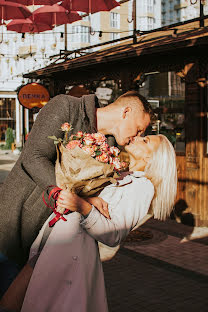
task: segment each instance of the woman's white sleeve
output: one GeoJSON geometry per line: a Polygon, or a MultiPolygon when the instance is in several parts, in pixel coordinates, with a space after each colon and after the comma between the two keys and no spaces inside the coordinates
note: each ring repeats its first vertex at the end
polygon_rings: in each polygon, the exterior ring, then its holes
{"type": "Polygon", "coordinates": [[[148,212],[154,193],[154,188],[152,184],[148,179],[144,178],[134,179],[132,183],[128,185],[122,186],[122,189],[118,189],[119,193],[122,190],[122,195],[119,200],[115,207],[111,207],[110,212],[111,219],[110,220],[106,218],[94,207],[92,209],[88,217],[80,222],[81,226],[87,231],[89,235],[93,237],[94,239],[112,247],[119,245],[121,241],[125,239],[128,234],[137,224],[148,212]]]}

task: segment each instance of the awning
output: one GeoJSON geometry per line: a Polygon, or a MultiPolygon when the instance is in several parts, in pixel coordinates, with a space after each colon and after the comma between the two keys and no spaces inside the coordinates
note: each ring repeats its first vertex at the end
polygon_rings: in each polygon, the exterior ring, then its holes
{"type": "Polygon", "coordinates": [[[206,56],[205,48],[208,44],[208,20],[205,20],[205,27],[200,28],[198,21],[182,25],[163,31],[158,31],[146,34],[137,35],[137,43],[133,43],[132,40],[126,40],[122,43],[107,47],[101,50],[78,57],[61,61],[60,63],[55,63],[43,68],[36,70],[24,75],[25,78],[40,79],[48,78],[55,79],[67,79],[67,81],[77,82],[89,79],[99,79],[107,74],[110,77],[119,77],[123,68],[129,69],[138,72],[146,70],[151,70],[153,63],[158,63],[158,66],[168,66],[168,64],[172,62],[175,67],[180,65],[178,59],[189,61],[189,58],[197,57],[197,53],[203,50],[206,56]],[[186,51],[186,53],[181,53],[181,51],[186,51]]]}

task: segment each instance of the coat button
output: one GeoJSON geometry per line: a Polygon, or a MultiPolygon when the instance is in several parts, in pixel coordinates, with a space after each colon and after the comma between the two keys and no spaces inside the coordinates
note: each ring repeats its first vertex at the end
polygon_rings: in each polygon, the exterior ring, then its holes
{"type": "Polygon", "coordinates": [[[73,260],[77,260],[79,258],[77,256],[73,256],[72,258],[73,260]]]}
{"type": "Polygon", "coordinates": [[[65,281],[67,285],[71,285],[72,283],[72,281],[70,280],[65,280],[65,281]]]}

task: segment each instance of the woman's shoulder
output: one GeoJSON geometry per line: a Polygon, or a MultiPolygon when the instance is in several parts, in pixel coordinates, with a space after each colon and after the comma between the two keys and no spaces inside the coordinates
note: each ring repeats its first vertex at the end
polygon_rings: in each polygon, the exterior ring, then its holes
{"type": "Polygon", "coordinates": [[[138,172],[128,172],[122,173],[120,177],[118,178],[116,183],[114,184],[109,185],[103,189],[100,194],[102,196],[100,197],[107,196],[111,198],[114,196],[118,196],[118,193],[121,197],[122,196],[126,194],[128,195],[132,192],[136,193],[134,194],[141,193],[145,193],[143,194],[150,193],[153,197],[154,191],[154,187],[151,181],[146,177],[145,178],[145,173],[140,171],[136,171],[138,172]]]}
{"type": "Polygon", "coordinates": [[[145,178],[145,173],[140,171],[136,171],[131,173],[127,176],[130,182],[128,186],[129,187],[124,188],[126,193],[133,192],[136,194],[150,194],[150,196],[153,196],[154,192],[154,186],[150,179],[149,180],[146,176],[145,178]]]}
{"type": "Polygon", "coordinates": [[[135,172],[134,172],[130,175],[133,177],[133,181],[138,184],[145,185],[145,186],[151,188],[149,189],[154,189],[154,186],[150,179],[146,177],[144,172],[137,171],[135,172]]]}
{"type": "Polygon", "coordinates": [[[121,186],[124,185],[129,184],[133,182],[133,184],[142,184],[153,185],[150,179],[145,176],[145,172],[141,171],[128,171],[130,172],[125,172],[121,173],[120,177],[117,180],[117,185],[121,186]]]}

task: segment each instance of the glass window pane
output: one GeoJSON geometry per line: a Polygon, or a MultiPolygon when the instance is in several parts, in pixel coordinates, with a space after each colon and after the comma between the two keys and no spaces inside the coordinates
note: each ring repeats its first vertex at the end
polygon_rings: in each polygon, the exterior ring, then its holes
{"type": "Polygon", "coordinates": [[[8,127],[13,129],[14,130],[15,130],[16,124],[16,114],[15,99],[11,98],[1,98],[0,101],[0,141],[5,141],[5,139],[6,131],[8,127]]]}
{"type": "MultiPolygon", "coordinates": [[[[207,134],[206,141],[207,145],[206,152],[208,155],[208,85],[207,88],[207,113],[206,111],[207,115],[207,125],[206,123],[207,130],[207,134]]],[[[207,81],[208,79],[208,74],[207,76],[207,81]]]]}
{"type": "Polygon", "coordinates": [[[156,72],[146,73],[140,78],[139,85],[139,90],[141,94],[145,96],[150,103],[154,110],[156,114],[157,118],[156,122],[150,127],[148,128],[147,133],[164,134],[171,141],[175,148],[176,152],[185,152],[185,130],[184,121],[185,117],[184,113],[185,97],[185,83],[181,79],[175,72],[166,72],[162,73],[156,72]]]}

